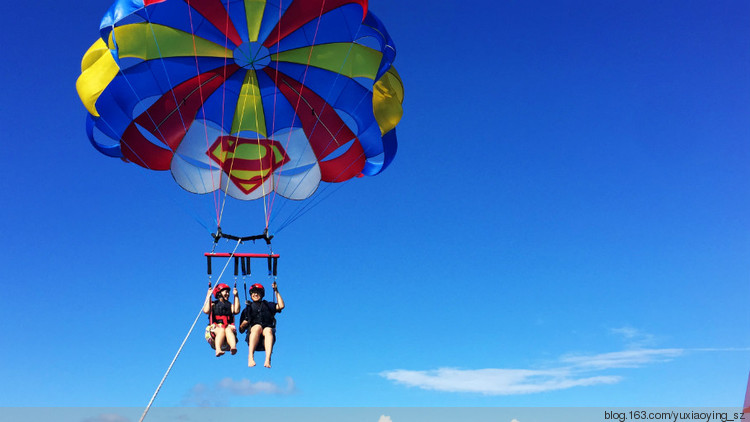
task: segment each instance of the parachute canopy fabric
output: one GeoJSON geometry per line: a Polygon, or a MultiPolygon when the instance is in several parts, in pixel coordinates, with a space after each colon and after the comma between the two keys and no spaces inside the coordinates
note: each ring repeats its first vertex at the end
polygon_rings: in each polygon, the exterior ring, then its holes
{"type": "Polygon", "coordinates": [[[193,193],[208,193],[220,189],[237,199],[258,199],[274,191],[285,198],[300,200],[310,197],[322,182],[340,182],[362,175],[377,175],[391,163],[396,151],[395,128],[402,115],[403,85],[393,65],[395,46],[381,21],[367,9],[367,0],[117,0],[111,7],[100,24],[100,37],[84,55],[76,89],[88,112],[86,129],[92,145],[102,153],[153,170],[170,170],[177,184],[193,193]]]}

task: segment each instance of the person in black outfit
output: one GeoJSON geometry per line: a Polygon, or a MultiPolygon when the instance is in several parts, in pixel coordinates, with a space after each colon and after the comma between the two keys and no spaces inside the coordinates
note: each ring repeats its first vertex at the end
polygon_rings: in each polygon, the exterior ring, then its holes
{"type": "Polygon", "coordinates": [[[261,337],[263,337],[263,345],[266,354],[265,358],[264,367],[271,368],[271,356],[273,347],[275,332],[275,314],[281,312],[284,308],[284,302],[278,291],[275,280],[272,285],[275,296],[276,302],[269,302],[263,299],[265,293],[264,288],[261,284],[255,284],[251,286],[250,291],[252,302],[248,302],[247,306],[243,311],[240,318],[240,332],[243,333],[248,330],[246,337],[249,347],[248,367],[252,367],[256,365],[254,358],[254,353],[261,337]]]}
{"type": "Polygon", "coordinates": [[[222,355],[229,349],[232,355],[236,354],[237,350],[236,345],[236,329],[234,323],[234,315],[239,313],[240,307],[238,292],[235,286],[233,292],[234,298],[233,303],[229,303],[230,286],[224,284],[218,284],[213,290],[209,287],[203,308],[203,312],[209,315],[209,325],[206,331],[206,338],[210,345],[215,349],[217,358],[222,355]],[[211,297],[212,293],[217,300],[212,302],[211,297]]]}

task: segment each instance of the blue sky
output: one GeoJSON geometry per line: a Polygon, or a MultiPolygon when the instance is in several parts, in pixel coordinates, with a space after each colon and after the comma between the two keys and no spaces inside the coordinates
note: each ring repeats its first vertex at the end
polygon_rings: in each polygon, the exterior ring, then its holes
{"type": "MultiPolygon", "coordinates": [[[[586,1],[372,2],[369,6],[384,21],[399,50],[395,64],[407,87],[396,162],[380,176],[348,182],[276,236],[273,250],[281,254],[278,283],[288,307],[281,316],[273,369],[245,367],[245,355],[216,359],[202,338],[202,317],[155,402],[161,406],[741,406],[749,370],[750,224],[750,3],[739,1],[590,2],[586,1]]],[[[74,90],[82,55],[95,39],[108,1],[86,0],[75,4],[46,1],[25,3],[0,16],[0,43],[4,48],[2,135],[5,203],[0,207],[7,300],[0,313],[7,329],[0,348],[2,406],[145,406],[200,309],[207,284],[203,254],[213,246],[204,225],[211,220],[213,200],[184,193],[166,173],[155,173],[102,156],[89,146],[84,129],[85,111],[74,90]]],[[[263,223],[257,204],[228,203],[224,230],[253,235],[263,223]]],[[[263,245],[242,245],[243,252],[265,252],[263,245]]],[[[269,283],[257,266],[251,282],[269,283]]]]}

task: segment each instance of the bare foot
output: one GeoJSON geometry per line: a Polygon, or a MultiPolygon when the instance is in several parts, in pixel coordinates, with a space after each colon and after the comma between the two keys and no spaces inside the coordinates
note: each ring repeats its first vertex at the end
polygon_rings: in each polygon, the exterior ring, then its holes
{"type": "Polygon", "coordinates": [[[269,368],[271,368],[271,364],[270,361],[265,361],[264,366],[264,367],[269,368]]]}
{"type": "Polygon", "coordinates": [[[225,352],[222,350],[220,350],[216,352],[216,357],[218,357],[222,356],[225,352]]]}
{"type": "Polygon", "coordinates": [[[256,366],[256,362],[253,360],[249,360],[248,363],[248,367],[252,367],[256,366]]]}

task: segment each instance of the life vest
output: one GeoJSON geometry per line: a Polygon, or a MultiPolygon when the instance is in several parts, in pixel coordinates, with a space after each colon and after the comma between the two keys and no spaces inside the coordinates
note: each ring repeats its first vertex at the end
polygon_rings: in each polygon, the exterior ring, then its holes
{"type": "Polygon", "coordinates": [[[259,324],[265,327],[275,328],[275,313],[277,312],[275,308],[277,304],[263,300],[256,302],[252,302],[249,304],[250,310],[250,315],[248,315],[251,325],[259,324]]]}
{"type": "Polygon", "coordinates": [[[217,301],[219,300],[213,302],[211,308],[211,312],[209,315],[209,320],[211,324],[221,324],[225,327],[230,325],[234,323],[234,315],[232,312],[232,304],[227,301],[217,301]]]}

